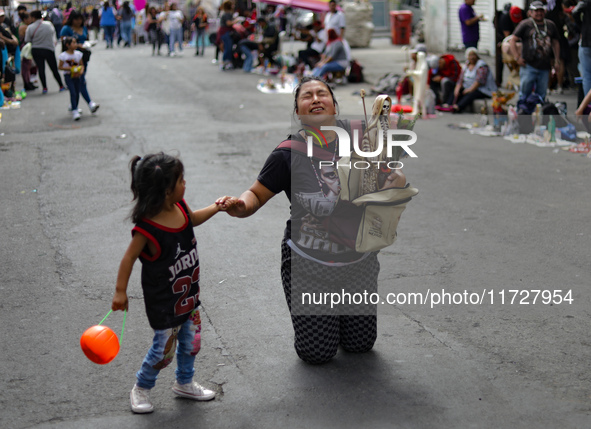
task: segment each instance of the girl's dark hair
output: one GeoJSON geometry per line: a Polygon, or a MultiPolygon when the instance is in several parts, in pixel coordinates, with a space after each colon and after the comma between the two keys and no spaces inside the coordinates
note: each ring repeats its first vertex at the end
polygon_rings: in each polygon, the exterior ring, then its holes
{"type": "Polygon", "coordinates": [[[133,193],[135,204],[130,215],[132,222],[137,223],[144,218],[155,217],[163,208],[168,191],[173,191],[179,178],[184,174],[184,167],[181,161],[177,158],[160,152],[156,154],[150,154],[143,157],[135,156],[130,162],[131,178],[131,189],[133,193]]]}
{"type": "Polygon", "coordinates": [[[123,9],[124,9],[126,13],[130,14],[132,12],[129,4],[129,1],[125,1],[123,4],[123,9]]]}
{"type": "Polygon", "coordinates": [[[74,20],[78,19],[82,19],[82,26],[84,26],[84,18],[82,14],[80,12],[73,10],[70,14],[66,23],[69,27],[72,27],[74,20]]]}
{"type": "Polygon", "coordinates": [[[332,89],[330,86],[323,78],[314,76],[304,76],[300,81],[294,91],[294,109],[293,113],[296,114],[298,106],[297,102],[301,88],[304,84],[310,82],[317,81],[325,85],[330,93],[333,100],[333,104],[337,110],[338,115],[338,102],[337,102],[332,89]]]}
{"type": "Polygon", "coordinates": [[[71,36],[66,36],[62,41],[63,46],[62,44],[63,51],[67,50],[67,47],[73,42],[77,39],[71,36]]]}

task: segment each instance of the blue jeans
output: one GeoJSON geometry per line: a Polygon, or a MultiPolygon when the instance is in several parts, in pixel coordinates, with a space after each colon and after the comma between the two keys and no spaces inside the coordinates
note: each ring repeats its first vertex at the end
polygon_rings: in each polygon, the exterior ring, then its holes
{"type": "Polygon", "coordinates": [[[104,34],[104,38],[108,47],[113,47],[113,37],[115,29],[115,26],[103,26],[104,34]]]}
{"type": "Polygon", "coordinates": [[[127,43],[125,44],[131,45],[132,39],[131,35],[132,33],[132,24],[131,20],[127,21],[120,21],[120,26],[121,38],[127,43]]]}
{"type": "Polygon", "coordinates": [[[590,89],[591,91],[591,47],[584,47],[580,46],[578,53],[580,63],[581,75],[583,79],[583,91],[585,96],[590,89]]]}
{"type": "Polygon", "coordinates": [[[182,27],[178,29],[171,29],[170,32],[169,44],[170,52],[174,52],[174,48],[175,42],[178,42],[179,47],[179,51],[182,52],[183,34],[183,29],[182,27]]]}
{"type": "Polygon", "coordinates": [[[232,56],[233,40],[231,34],[231,32],[226,32],[221,38],[222,41],[224,46],[223,54],[223,58],[222,58],[224,63],[230,63],[232,60],[232,56]]]}
{"type": "Polygon", "coordinates": [[[519,99],[522,100],[526,98],[535,88],[535,91],[541,98],[545,100],[548,86],[549,76],[549,70],[543,70],[537,69],[526,64],[525,66],[521,67],[519,72],[520,78],[520,84],[519,99]]]}
{"type": "Polygon", "coordinates": [[[147,389],[153,388],[160,370],[169,365],[172,361],[176,350],[177,361],[176,378],[179,384],[186,384],[191,382],[194,374],[194,364],[195,358],[200,349],[201,343],[201,323],[199,311],[195,308],[187,321],[178,327],[162,330],[154,330],[154,337],[152,346],[145,357],[140,370],[136,374],[138,386],[147,389]]]}
{"type": "Polygon", "coordinates": [[[73,78],[68,74],[64,74],[66,86],[68,87],[70,95],[72,112],[73,111],[78,108],[79,98],[81,94],[86,102],[90,104],[91,100],[87,90],[84,74],[77,78],[73,78]]]}
{"type": "Polygon", "coordinates": [[[328,73],[330,72],[345,71],[345,69],[339,64],[335,61],[332,61],[324,65],[319,68],[314,68],[312,72],[312,75],[318,77],[323,76],[328,73]]]}
{"type": "Polygon", "coordinates": [[[253,58],[252,52],[250,48],[248,46],[244,45],[240,45],[240,49],[243,54],[245,55],[245,59],[243,65],[243,69],[245,72],[249,72],[252,70],[253,58]]]}
{"type": "Polygon", "coordinates": [[[204,52],[204,49],[206,45],[205,36],[205,30],[206,29],[203,28],[196,30],[196,40],[195,44],[197,52],[199,52],[199,46],[201,46],[201,52],[204,52]]]}

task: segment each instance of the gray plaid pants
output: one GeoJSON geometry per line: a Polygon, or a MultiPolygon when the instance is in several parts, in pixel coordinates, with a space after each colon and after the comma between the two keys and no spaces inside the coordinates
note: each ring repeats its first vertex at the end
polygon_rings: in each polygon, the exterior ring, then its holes
{"type": "Polygon", "coordinates": [[[372,349],[377,337],[377,306],[373,304],[351,305],[330,309],[328,305],[320,306],[302,306],[300,299],[302,292],[346,291],[350,293],[377,292],[377,279],[380,268],[376,253],[371,254],[360,262],[340,267],[322,265],[304,258],[292,251],[285,240],[282,243],[282,257],[281,272],[283,287],[290,313],[295,334],[294,345],[298,356],[307,363],[316,364],[325,363],[335,356],[339,345],[345,350],[351,352],[366,352],[372,349]]]}

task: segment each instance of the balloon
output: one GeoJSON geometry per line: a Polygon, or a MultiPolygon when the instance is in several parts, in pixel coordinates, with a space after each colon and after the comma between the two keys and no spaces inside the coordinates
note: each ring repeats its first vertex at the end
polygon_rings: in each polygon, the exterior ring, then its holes
{"type": "Polygon", "coordinates": [[[84,353],[92,362],[103,365],[112,361],[119,352],[120,346],[117,336],[111,329],[105,326],[96,325],[87,329],[81,336],[80,343],[82,349],[84,353]]]}

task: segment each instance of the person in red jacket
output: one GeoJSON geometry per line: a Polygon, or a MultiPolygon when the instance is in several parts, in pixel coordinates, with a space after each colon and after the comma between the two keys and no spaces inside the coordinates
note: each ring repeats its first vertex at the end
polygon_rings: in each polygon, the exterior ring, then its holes
{"type": "Polygon", "coordinates": [[[461,67],[459,63],[452,54],[444,54],[439,59],[438,68],[430,71],[430,87],[436,95],[436,104],[443,104],[443,107],[447,107],[453,103],[454,93],[454,89],[461,73],[461,67]]]}

